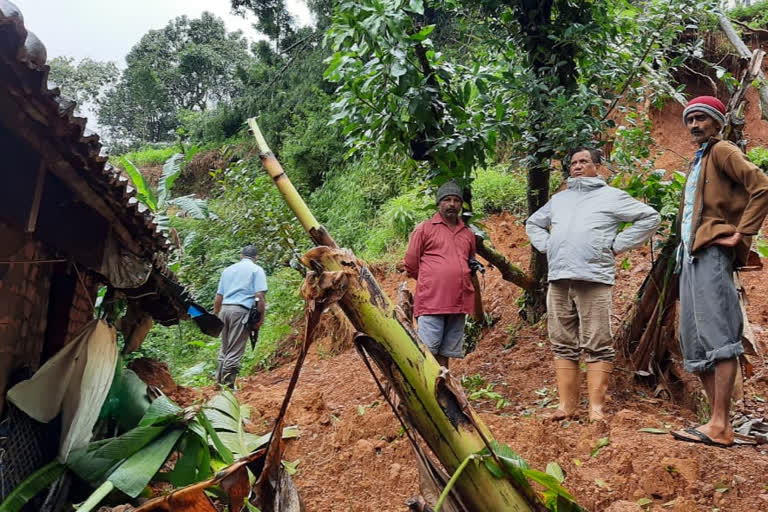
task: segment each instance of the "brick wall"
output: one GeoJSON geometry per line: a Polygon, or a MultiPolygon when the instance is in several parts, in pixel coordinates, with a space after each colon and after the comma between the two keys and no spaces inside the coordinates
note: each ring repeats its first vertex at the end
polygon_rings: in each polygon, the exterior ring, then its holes
{"type": "Polygon", "coordinates": [[[80,274],[84,280],[82,284],[78,278],[69,314],[69,321],[65,344],[80,332],[85,325],[93,319],[94,311],[93,305],[94,303],[99,284],[91,275],[84,273],[81,269],[80,274]]]}
{"type": "MultiPolygon", "coordinates": [[[[0,358],[5,359],[10,356],[14,361],[13,367],[28,366],[37,369],[46,327],[51,274],[55,264],[45,263],[13,263],[0,265],[0,354],[0,358]]],[[[18,261],[25,262],[50,259],[42,244],[30,236],[13,230],[0,222],[0,261],[18,261]]]]}
{"type": "MultiPolygon", "coordinates": [[[[34,371],[39,366],[47,320],[48,303],[50,288],[50,276],[53,269],[53,264],[17,263],[0,263],[0,413],[3,409],[5,392],[9,377],[17,368],[28,367],[34,371]]],[[[0,222],[0,261],[30,261],[50,259],[40,242],[25,234],[12,229],[0,222]]]]}

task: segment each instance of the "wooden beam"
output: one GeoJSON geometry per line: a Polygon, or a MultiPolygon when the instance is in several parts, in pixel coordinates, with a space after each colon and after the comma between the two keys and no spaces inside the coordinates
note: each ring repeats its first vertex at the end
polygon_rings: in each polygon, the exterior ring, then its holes
{"type": "MultiPolygon", "coordinates": [[[[742,58],[748,59],[752,59],[752,53],[741,39],[728,18],[721,13],[718,17],[718,23],[728,39],[742,58]]],[[[764,120],[768,120],[768,87],[765,74],[760,69],[758,76],[760,83],[758,90],[760,99],[761,117],[764,120]]]]}
{"type": "Polygon", "coordinates": [[[38,170],[33,198],[29,213],[28,222],[26,228],[26,233],[32,233],[35,231],[39,214],[45,179],[46,174],[44,161],[41,159],[38,170]]]}

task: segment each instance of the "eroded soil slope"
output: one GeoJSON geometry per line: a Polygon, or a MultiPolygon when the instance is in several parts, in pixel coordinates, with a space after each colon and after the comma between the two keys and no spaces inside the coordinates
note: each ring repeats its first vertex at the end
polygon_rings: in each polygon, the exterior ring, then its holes
{"type": "MultiPolygon", "coordinates": [[[[639,432],[641,428],[671,429],[696,424],[696,394],[690,391],[682,404],[654,397],[651,389],[634,382],[631,372],[621,364],[617,365],[609,410],[613,414],[607,425],[592,425],[579,421],[552,423],[545,419],[556,403],[554,377],[544,324],[529,326],[521,323],[516,312],[517,289],[502,280],[496,270],[489,270],[485,279],[484,300],[486,310],[501,317],[495,325],[482,334],[476,350],[450,368],[455,375],[481,378],[508,401],[500,408],[491,400],[473,402],[498,440],[510,445],[535,467],[543,470],[549,461],[557,461],[566,472],[566,485],[582,505],[593,511],[643,510],[635,503],[645,497],[653,502],[649,510],[670,511],[768,511],[768,447],[739,447],[726,449],[677,442],[669,436],[639,432]],[[609,443],[594,454],[598,441],[605,438],[609,443]]],[[[288,422],[299,425],[302,438],[288,442],[287,460],[300,460],[296,479],[308,511],[404,511],[406,499],[418,493],[418,476],[412,451],[388,405],[381,398],[368,371],[352,348],[333,355],[333,348],[343,345],[330,331],[314,345],[305,364],[288,415],[288,422]]],[[[290,362],[273,371],[242,379],[238,398],[252,407],[253,431],[267,432],[279,408],[292,368],[290,362]]],[[[627,270],[617,265],[617,285],[614,290],[614,318],[617,326],[651,264],[648,248],[632,252],[627,270]]],[[[488,223],[494,243],[513,261],[525,266],[529,249],[523,227],[509,215],[493,216],[488,223]]],[[[744,274],[750,296],[749,316],[760,338],[767,341],[768,303],[765,296],[767,272],[744,274]]],[[[757,416],[768,416],[764,401],[768,396],[768,368],[758,360],[755,375],[745,383],[745,398],[735,409],[757,416]]],[[[391,297],[404,276],[395,270],[380,270],[377,277],[391,297]]]]}

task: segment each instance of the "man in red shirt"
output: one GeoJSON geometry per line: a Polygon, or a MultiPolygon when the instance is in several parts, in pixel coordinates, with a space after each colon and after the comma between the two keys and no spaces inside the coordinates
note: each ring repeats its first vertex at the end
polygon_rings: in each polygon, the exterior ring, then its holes
{"type": "Polygon", "coordinates": [[[476,244],[474,235],[459,217],[463,202],[459,186],[451,181],[439,187],[436,200],[438,211],[432,218],[418,225],[411,236],[405,258],[405,268],[408,276],[418,280],[414,301],[414,314],[417,318],[419,338],[430,350],[442,366],[448,368],[448,358],[464,358],[463,335],[466,314],[471,314],[474,306],[474,292],[468,260],[475,255],[476,244]]]}

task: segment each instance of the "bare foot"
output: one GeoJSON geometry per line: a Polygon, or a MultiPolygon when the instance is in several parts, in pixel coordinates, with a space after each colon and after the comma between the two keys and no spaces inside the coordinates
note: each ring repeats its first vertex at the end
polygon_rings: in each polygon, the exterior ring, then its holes
{"type": "Polygon", "coordinates": [[[558,408],[555,412],[548,416],[548,419],[552,421],[559,421],[574,417],[576,414],[575,412],[571,413],[567,413],[564,409],[558,408]]]}

